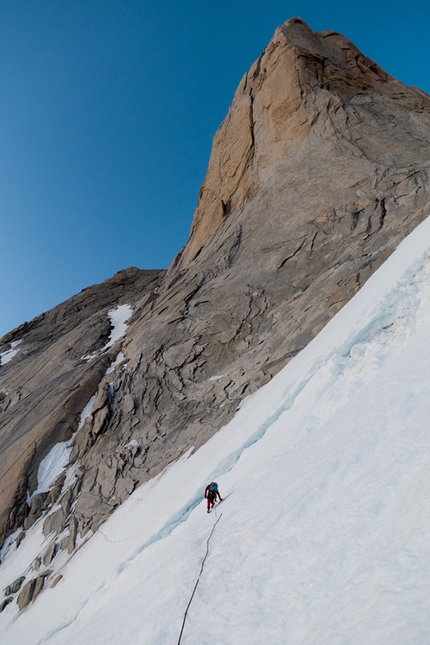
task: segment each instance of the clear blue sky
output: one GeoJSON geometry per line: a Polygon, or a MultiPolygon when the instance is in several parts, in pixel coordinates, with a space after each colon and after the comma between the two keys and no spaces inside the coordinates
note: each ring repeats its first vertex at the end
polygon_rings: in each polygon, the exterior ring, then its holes
{"type": "Polygon", "coordinates": [[[0,0],[0,336],[90,285],[105,279],[131,264],[143,268],[166,268],[187,239],[200,185],[203,181],[213,136],[226,113],[239,80],[271,38],[276,27],[290,17],[300,16],[315,30],[331,29],[340,31],[391,74],[430,93],[429,52],[430,4],[425,0],[340,2],[336,1],[215,0],[0,0]]]}

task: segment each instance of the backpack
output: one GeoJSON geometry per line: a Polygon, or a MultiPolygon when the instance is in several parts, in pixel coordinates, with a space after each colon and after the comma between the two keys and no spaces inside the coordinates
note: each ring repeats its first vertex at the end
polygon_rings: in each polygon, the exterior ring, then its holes
{"type": "Polygon", "coordinates": [[[216,482],[212,482],[210,485],[209,490],[212,494],[216,494],[218,490],[218,484],[216,482]]]}

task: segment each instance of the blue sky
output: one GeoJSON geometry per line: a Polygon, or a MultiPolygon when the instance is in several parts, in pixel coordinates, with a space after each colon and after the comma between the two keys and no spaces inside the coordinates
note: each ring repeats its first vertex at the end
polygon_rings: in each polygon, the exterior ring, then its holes
{"type": "Polygon", "coordinates": [[[200,185],[203,181],[213,136],[227,110],[240,78],[264,48],[277,26],[290,17],[300,16],[315,30],[331,29],[340,31],[391,74],[430,93],[428,42],[430,7],[427,1],[338,3],[333,1],[221,0],[0,0],[0,336],[90,285],[103,280],[129,265],[145,268],[167,267],[187,239],[200,185]]]}

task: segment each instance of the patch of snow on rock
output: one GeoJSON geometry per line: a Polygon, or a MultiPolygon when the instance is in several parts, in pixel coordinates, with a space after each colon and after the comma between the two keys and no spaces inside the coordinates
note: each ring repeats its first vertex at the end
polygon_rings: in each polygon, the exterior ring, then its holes
{"type": "Polygon", "coordinates": [[[132,439],[131,441],[127,443],[124,447],[124,449],[131,449],[139,446],[139,442],[135,439],[132,439]]]}
{"type": "Polygon", "coordinates": [[[6,556],[13,546],[17,547],[16,546],[15,540],[22,530],[23,529],[19,528],[10,535],[5,539],[2,546],[0,550],[0,562],[2,563],[6,556]]]}
{"type": "Polygon", "coordinates": [[[121,352],[120,351],[115,361],[111,363],[110,367],[107,369],[106,374],[109,374],[113,372],[114,370],[125,358],[124,354],[121,352]]]}
{"type": "Polygon", "coordinates": [[[85,421],[91,413],[93,405],[95,401],[96,397],[96,395],[94,395],[89,401],[84,408],[81,414],[79,423],[78,428],[78,430],[82,428],[85,422],[85,421]]]}
{"type": "Polygon", "coordinates": [[[108,312],[113,328],[111,332],[110,338],[108,342],[104,348],[104,350],[112,346],[118,340],[124,336],[128,327],[127,322],[132,314],[132,308],[129,304],[119,305],[116,309],[113,309],[108,312]]]}
{"type": "Polygon", "coordinates": [[[42,492],[48,492],[56,480],[66,467],[68,463],[71,450],[71,445],[72,439],[68,440],[69,441],[57,443],[40,463],[38,473],[38,485],[36,491],[35,490],[30,499],[35,495],[42,492]]]}
{"type": "MultiPolygon", "coordinates": [[[[58,477],[62,474],[68,463],[72,447],[72,443],[75,435],[75,433],[68,441],[57,443],[40,463],[38,473],[38,485],[36,490],[31,495],[28,495],[28,503],[37,494],[43,492],[48,492],[52,487],[58,477]]],[[[79,423],[78,430],[84,425],[86,418],[90,415],[96,396],[94,395],[84,408],[81,414],[79,423]]],[[[70,473],[69,482],[69,486],[74,480],[74,476],[77,469],[72,467],[73,472],[70,473]]]]}
{"type": "Polygon", "coordinates": [[[23,341],[19,340],[17,341],[13,341],[12,340],[10,349],[2,353],[0,353],[0,366],[2,366],[10,362],[19,351],[18,347],[21,343],[23,341]]]}
{"type": "MultiPolygon", "coordinates": [[[[108,315],[110,319],[112,327],[109,340],[106,345],[95,353],[83,356],[82,358],[87,361],[94,359],[97,355],[102,353],[111,347],[120,339],[124,336],[128,327],[127,322],[131,316],[133,311],[131,305],[127,304],[117,306],[115,309],[109,310],[108,315]]],[[[114,368],[116,364],[112,365],[108,369],[114,368]]]]}

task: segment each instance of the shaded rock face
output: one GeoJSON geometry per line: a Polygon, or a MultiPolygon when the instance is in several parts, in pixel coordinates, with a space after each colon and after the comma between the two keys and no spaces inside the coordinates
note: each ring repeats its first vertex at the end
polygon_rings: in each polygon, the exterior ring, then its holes
{"type": "Polygon", "coordinates": [[[131,269],[89,289],[1,339],[0,352],[8,350],[12,341],[22,341],[16,358],[0,368],[1,408],[0,539],[16,528],[42,518],[45,535],[62,533],[61,541],[46,554],[47,564],[59,548],[73,552],[78,538],[94,530],[140,485],[190,448],[200,446],[233,416],[241,400],[267,382],[322,329],[414,227],[430,213],[430,96],[403,85],[362,54],[345,37],[333,32],[314,33],[299,19],[291,19],[278,29],[265,51],[241,81],[228,114],[217,134],[188,241],[167,272],[131,269]],[[64,488],[64,476],[49,495],[28,507],[26,494],[35,490],[38,464],[56,442],[69,438],[77,428],[80,412],[94,393],[96,397],[90,414],[74,438],[70,461],[76,465],[75,478],[64,488]],[[104,351],[109,332],[108,311],[113,305],[130,303],[134,310],[125,339],[104,351]],[[121,349],[126,359],[109,373],[105,371],[121,349]]]}
{"type": "Polygon", "coordinates": [[[15,340],[21,340],[19,351],[10,362],[0,367],[0,451],[1,459],[0,482],[0,544],[7,533],[22,525],[27,529],[37,520],[61,492],[61,485],[50,493],[39,493],[31,500],[31,507],[27,503],[27,493],[36,490],[38,468],[41,461],[56,443],[70,438],[77,428],[79,416],[89,399],[96,393],[99,383],[119,349],[111,348],[97,356],[97,351],[104,347],[109,337],[111,326],[108,311],[120,304],[141,302],[145,295],[149,298],[163,275],[164,271],[141,271],[137,269],[127,269],[101,284],[86,289],[66,302],[13,331],[1,340],[0,353],[15,340]],[[95,353],[95,358],[86,361],[83,357],[95,353]]]}

